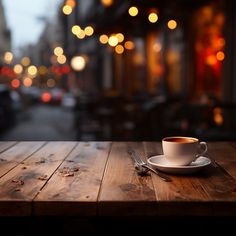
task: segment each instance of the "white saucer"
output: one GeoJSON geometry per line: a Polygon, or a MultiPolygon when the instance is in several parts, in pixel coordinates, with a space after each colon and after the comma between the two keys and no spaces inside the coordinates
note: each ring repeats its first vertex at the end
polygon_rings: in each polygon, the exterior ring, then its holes
{"type": "Polygon", "coordinates": [[[159,169],[159,170],[167,173],[176,174],[188,174],[193,173],[207,166],[211,163],[211,160],[209,158],[202,156],[199,157],[194,161],[188,165],[186,166],[177,166],[170,163],[168,161],[165,157],[164,155],[155,155],[157,156],[153,156],[148,159],[148,163],[154,168],[159,169]]]}

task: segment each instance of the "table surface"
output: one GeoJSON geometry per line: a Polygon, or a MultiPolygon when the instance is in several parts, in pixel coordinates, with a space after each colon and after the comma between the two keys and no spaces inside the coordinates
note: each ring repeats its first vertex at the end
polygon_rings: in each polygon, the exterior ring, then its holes
{"type": "Polygon", "coordinates": [[[127,151],[132,148],[142,154],[143,158],[162,153],[161,143],[157,142],[0,142],[0,216],[56,216],[175,216],[236,216],[236,142],[212,142],[207,144],[209,148],[207,156],[216,160],[216,165],[210,165],[199,172],[189,175],[170,175],[173,182],[164,182],[157,175],[139,176],[127,151]]]}

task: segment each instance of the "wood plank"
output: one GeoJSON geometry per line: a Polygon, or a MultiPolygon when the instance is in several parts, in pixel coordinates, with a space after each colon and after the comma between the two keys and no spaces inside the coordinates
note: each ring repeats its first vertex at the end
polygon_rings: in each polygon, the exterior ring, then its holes
{"type": "Polygon", "coordinates": [[[208,154],[210,157],[216,159],[217,165],[210,168],[209,166],[207,174],[209,178],[202,178],[201,183],[204,189],[208,192],[209,196],[209,200],[213,199],[214,213],[216,215],[236,215],[236,179],[235,181],[236,175],[236,149],[232,145],[232,143],[226,142],[216,142],[207,144],[209,147],[208,154]]]}
{"type": "MultiPolygon", "coordinates": [[[[76,142],[49,142],[44,146],[28,158],[20,162],[19,165],[10,171],[0,179],[0,215],[11,215],[15,216],[22,215],[28,215],[32,214],[32,201],[37,194],[45,184],[46,182],[66,157],[76,145],[76,142]]],[[[33,143],[24,143],[25,148],[24,152],[28,150],[33,143]]],[[[22,147],[18,149],[16,147],[14,150],[16,154],[22,151],[22,147]]],[[[38,142],[34,143],[37,144],[38,142]]]]}
{"type": "Polygon", "coordinates": [[[0,153],[1,153],[8,149],[17,143],[18,142],[11,141],[7,142],[3,141],[0,141],[0,153]]]}
{"type": "Polygon", "coordinates": [[[109,142],[83,142],[78,145],[62,164],[59,169],[52,177],[46,185],[34,200],[34,211],[35,215],[84,215],[90,216],[92,215],[96,215],[97,209],[97,200],[104,171],[110,149],[111,143],[109,142]],[[71,176],[65,176],[60,172],[64,169],[65,170],[75,169],[71,176]]]}
{"type": "MultiPolygon", "coordinates": [[[[15,167],[22,161],[31,155],[39,149],[46,143],[44,142],[20,142],[8,149],[2,153],[0,153],[0,178],[6,174],[8,172],[15,167]]],[[[5,147],[8,146],[7,144],[5,147]]]]}
{"type": "MultiPolygon", "coordinates": [[[[212,207],[205,203],[209,197],[202,187],[198,180],[199,176],[198,174],[190,175],[169,175],[173,182],[165,182],[160,179],[156,174],[152,174],[152,178],[155,191],[158,203],[158,210],[157,215],[178,216],[196,215],[195,216],[207,214],[206,215],[212,214],[212,207]]],[[[144,142],[145,152],[148,159],[150,156],[163,154],[162,147],[160,142],[144,142]]]]}
{"type": "Polygon", "coordinates": [[[134,167],[134,164],[131,158],[127,152],[129,149],[133,149],[137,151],[142,155],[144,155],[144,149],[142,143],[134,142],[114,142],[112,146],[111,152],[109,156],[107,166],[104,175],[103,181],[101,187],[100,195],[98,205],[98,215],[112,215],[110,216],[124,215],[130,216],[131,215],[151,215],[155,214],[156,208],[156,197],[151,178],[151,176],[142,177],[138,175],[134,167]]]}
{"type": "Polygon", "coordinates": [[[230,175],[236,179],[236,149],[232,144],[231,142],[213,142],[208,144],[208,155],[210,158],[215,160],[217,164],[218,164],[226,170],[230,175]]]}

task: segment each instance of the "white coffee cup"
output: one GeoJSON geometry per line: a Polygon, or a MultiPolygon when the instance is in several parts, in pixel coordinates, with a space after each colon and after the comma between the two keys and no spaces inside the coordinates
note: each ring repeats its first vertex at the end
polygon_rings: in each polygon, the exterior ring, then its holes
{"type": "Polygon", "coordinates": [[[199,142],[198,138],[190,137],[174,136],[172,137],[167,137],[162,139],[162,145],[164,157],[168,160],[168,162],[174,165],[181,166],[188,165],[193,161],[200,156],[204,155],[207,151],[207,146],[206,142],[199,142]]]}

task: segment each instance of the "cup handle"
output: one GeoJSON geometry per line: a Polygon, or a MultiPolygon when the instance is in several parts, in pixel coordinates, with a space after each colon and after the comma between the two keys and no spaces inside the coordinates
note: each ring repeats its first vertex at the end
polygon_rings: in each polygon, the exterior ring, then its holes
{"type": "Polygon", "coordinates": [[[199,148],[204,150],[200,153],[196,155],[196,159],[197,158],[203,155],[207,152],[208,149],[207,144],[206,142],[200,142],[199,144],[199,148]]]}

